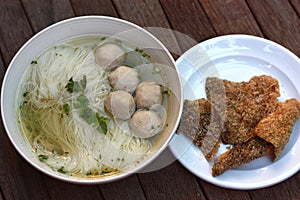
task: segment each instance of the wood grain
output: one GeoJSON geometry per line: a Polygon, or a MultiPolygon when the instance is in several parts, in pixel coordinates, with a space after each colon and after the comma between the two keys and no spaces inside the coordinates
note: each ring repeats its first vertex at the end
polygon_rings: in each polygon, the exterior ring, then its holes
{"type": "Polygon", "coordinates": [[[298,15],[299,18],[300,12],[300,1],[298,0],[290,0],[291,4],[296,11],[298,15]]]}
{"type": "Polygon", "coordinates": [[[171,4],[169,0],[160,0],[161,4],[165,12],[173,30],[180,32],[176,34],[176,38],[180,45],[182,53],[186,51],[193,46],[200,42],[210,38],[216,36],[215,30],[208,19],[206,14],[197,0],[173,1],[171,4]]]}
{"type": "Polygon", "coordinates": [[[79,185],[67,183],[57,180],[56,180],[45,175],[44,177],[45,185],[46,183],[48,194],[49,192],[50,199],[64,199],[66,200],[71,198],[72,199],[78,199],[99,200],[103,199],[101,195],[97,186],[96,185],[92,186],[79,185]]]}
{"type": "Polygon", "coordinates": [[[27,0],[22,0],[23,5],[32,28],[35,32],[37,32],[46,27],[54,23],[55,22],[60,21],[67,18],[73,17],[74,15],[70,2],[67,0],[49,0],[45,1],[27,0]]]}
{"type": "Polygon", "coordinates": [[[71,0],[76,16],[85,15],[103,15],[107,16],[118,17],[118,15],[111,1],[109,0],[103,0],[99,1],[91,0],[71,0]]]}
{"type": "Polygon", "coordinates": [[[276,199],[280,200],[284,197],[289,197],[286,199],[291,199],[293,200],[300,199],[300,172],[297,173],[297,174],[292,177],[287,181],[285,181],[274,186],[273,187],[265,188],[257,190],[249,191],[249,193],[251,197],[251,199],[256,199],[265,200],[276,199]]]}
{"type": "Polygon", "coordinates": [[[199,0],[207,15],[214,28],[218,35],[233,34],[248,34],[253,35],[262,36],[260,29],[255,20],[249,8],[244,0],[199,0]]]}
{"type": "Polygon", "coordinates": [[[123,180],[122,180],[108,184],[99,185],[98,187],[99,187],[104,198],[104,199],[111,200],[115,199],[130,200],[141,200],[145,199],[145,197],[141,186],[138,179],[137,175],[135,174],[123,180]]]}
{"type": "Polygon", "coordinates": [[[205,195],[210,198],[207,199],[229,200],[242,200],[240,199],[247,200],[252,200],[249,195],[247,191],[239,190],[235,190],[223,188],[211,184],[199,179],[199,182],[204,191],[205,195]]]}
{"type": "Polygon", "coordinates": [[[0,6],[0,48],[3,58],[5,65],[7,66],[14,55],[21,46],[31,37],[33,33],[28,22],[24,11],[21,4],[18,0],[14,0],[6,1],[2,0],[0,6]]]}
{"type": "Polygon", "coordinates": [[[300,35],[300,21],[299,17],[291,5],[287,1],[281,0],[270,0],[266,1],[256,0],[247,0],[248,3],[257,20],[261,27],[262,31],[267,38],[276,42],[284,46],[289,49],[293,52],[298,56],[300,56],[300,39],[299,41],[300,35]]]}
{"type": "Polygon", "coordinates": [[[197,183],[196,178],[189,172],[177,161],[176,161],[164,168],[153,172],[139,174],[140,181],[145,193],[147,199],[172,199],[176,200],[185,199],[206,199],[201,189],[197,183]]]}
{"type": "MultiPolygon", "coordinates": [[[[1,129],[0,141],[4,143],[1,144],[1,154],[0,158],[1,166],[1,188],[6,200],[7,199],[44,199],[49,197],[45,186],[42,180],[41,175],[38,171],[34,169],[26,162],[19,155],[14,149],[7,137],[1,121],[0,131],[1,129]]],[[[23,43],[32,35],[32,31],[26,17],[21,5],[18,1],[13,0],[11,1],[1,1],[0,24],[0,36],[1,40],[0,47],[2,56],[3,54],[4,64],[7,66],[13,56],[23,43]]],[[[3,68],[0,72],[4,72],[3,68]]]]}

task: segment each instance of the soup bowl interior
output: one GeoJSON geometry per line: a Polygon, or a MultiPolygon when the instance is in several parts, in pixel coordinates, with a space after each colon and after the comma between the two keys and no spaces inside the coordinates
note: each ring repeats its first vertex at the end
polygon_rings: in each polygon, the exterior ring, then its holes
{"type": "Polygon", "coordinates": [[[50,176],[64,181],[81,184],[95,184],[111,182],[124,178],[131,174],[139,171],[155,159],[167,146],[174,133],[179,122],[182,108],[182,88],[180,78],[177,72],[174,60],[168,51],[161,42],[144,29],[126,21],[110,17],[96,16],[87,16],[83,17],[77,17],[62,21],[48,27],[37,34],[25,43],[12,60],[6,72],[2,86],[1,101],[1,113],[5,128],[10,140],[22,157],[39,170],[50,176]],[[155,141],[150,150],[144,158],[124,171],[110,174],[92,177],[78,177],[60,173],[53,170],[42,162],[40,162],[22,135],[18,124],[17,115],[17,100],[23,95],[18,93],[18,86],[26,69],[34,58],[46,49],[55,44],[64,41],[65,41],[87,36],[113,36],[129,42],[135,46],[145,50],[154,60],[162,66],[161,69],[172,92],[169,99],[168,104],[166,125],[155,141]]]}

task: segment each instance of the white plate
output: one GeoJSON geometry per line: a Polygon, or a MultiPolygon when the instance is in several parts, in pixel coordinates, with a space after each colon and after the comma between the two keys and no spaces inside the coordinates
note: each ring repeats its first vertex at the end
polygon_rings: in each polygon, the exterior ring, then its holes
{"type": "MultiPolygon", "coordinates": [[[[191,48],[176,61],[179,70],[182,77],[184,94],[184,99],[195,99],[205,97],[205,81],[207,77],[213,76],[234,81],[248,81],[252,76],[265,74],[276,78],[279,82],[281,95],[278,101],[283,101],[290,98],[297,98],[299,101],[300,87],[300,59],[284,47],[265,39],[257,37],[245,35],[228,35],[211,39],[203,42],[191,48]]],[[[200,151],[188,138],[181,134],[174,136],[169,146],[172,152],[183,165],[190,171],[197,176],[213,184],[227,188],[240,189],[255,189],[270,186],[280,182],[288,178],[300,170],[300,120],[298,120],[294,127],[291,137],[280,157],[276,162],[271,162],[269,157],[263,157],[237,168],[229,170],[217,177],[212,177],[211,172],[212,163],[207,162],[200,151]]],[[[227,150],[223,144],[219,150],[218,155],[227,150]]]]}

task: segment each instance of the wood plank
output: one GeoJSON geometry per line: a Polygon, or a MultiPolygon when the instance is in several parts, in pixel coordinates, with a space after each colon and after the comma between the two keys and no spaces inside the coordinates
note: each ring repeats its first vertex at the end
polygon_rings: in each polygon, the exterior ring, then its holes
{"type": "Polygon", "coordinates": [[[175,199],[173,200],[180,199],[205,199],[205,195],[203,194],[202,190],[197,183],[195,176],[189,172],[177,161],[176,161],[164,168],[153,172],[143,173],[139,174],[139,178],[142,186],[145,192],[147,199],[175,199]]]}
{"type": "Polygon", "coordinates": [[[244,0],[225,0],[227,1],[219,0],[199,0],[207,15],[218,35],[233,34],[248,34],[253,35],[262,36],[262,33],[259,28],[249,8],[244,0]]]}
{"type": "Polygon", "coordinates": [[[28,18],[35,33],[46,27],[54,23],[55,22],[68,18],[73,17],[74,15],[70,2],[67,0],[54,0],[46,1],[26,0],[21,0],[22,2],[28,18]]]}
{"type": "MultiPolygon", "coordinates": [[[[2,122],[1,121],[0,130],[0,141],[4,143],[1,144],[1,168],[2,168],[1,185],[2,191],[5,199],[45,199],[49,197],[46,189],[42,181],[40,173],[34,169],[16,152],[5,133],[2,122]]],[[[4,61],[4,64],[7,66],[13,56],[23,43],[32,35],[32,31],[19,1],[14,0],[10,1],[1,1],[0,24],[0,37],[1,41],[0,46],[4,61]]],[[[2,67],[5,66],[1,62],[2,67]]],[[[3,68],[0,72],[4,72],[3,68]]]]}
{"type": "Polygon", "coordinates": [[[118,17],[118,15],[111,1],[109,0],[103,0],[99,1],[91,0],[71,0],[76,16],[83,15],[103,15],[107,16],[118,17]]]}
{"type": "Polygon", "coordinates": [[[44,177],[48,192],[50,196],[50,199],[78,199],[99,200],[103,199],[98,189],[98,185],[90,185],[92,186],[86,185],[82,185],[72,184],[60,181],[52,178],[46,177],[46,174],[44,177]]]}
{"type": "Polygon", "coordinates": [[[298,173],[287,180],[272,187],[270,187],[262,189],[250,191],[249,192],[251,199],[256,200],[271,200],[269,199],[276,200],[280,200],[284,198],[282,197],[286,197],[283,199],[299,199],[300,189],[300,172],[298,172],[298,173]]]}
{"type": "Polygon", "coordinates": [[[205,195],[209,198],[208,199],[228,200],[241,200],[239,199],[248,200],[252,200],[249,195],[247,191],[243,190],[236,190],[223,188],[215,185],[213,185],[200,179],[199,178],[199,182],[204,191],[205,195]]]}
{"type": "Polygon", "coordinates": [[[7,68],[3,61],[3,59],[1,53],[0,54],[0,83],[2,84],[3,79],[6,71],[6,67],[7,68]]]}
{"type": "Polygon", "coordinates": [[[267,38],[276,42],[286,47],[296,54],[299,58],[300,54],[300,39],[299,41],[300,35],[300,21],[299,17],[291,5],[288,1],[278,0],[270,0],[266,1],[256,0],[249,0],[247,1],[259,24],[264,34],[267,38]]]}
{"type": "Polygon", "coordinates": [[[112,199],[133,200],[141,200],[145,199],[142,188],[141,188],[137,175],[133,175],[125,179],[115,182],[108,184],[98,185],[101,190],[103,197],[108,200],[112,199]]]}
{"type": "Polygon", "coordinates": [[[300,14],[300,1],[298,0],[290,0],[291,4],[296,11],[299,17],[300,14]]]}
{"type": "Polygon", "coordinates": [[[180,45],[182,51],[184,52],[193,46],[200,42],[210,38],[216,36],[215,30],[208,19],[206,14],[197,0],[189,0],[183,1],[177,0],[172,2],[171,4],[169,0],[160,0],[161,4],[173,29],[181,34],[176,33],[176,38],[180,45]]]}
{"type": "Polygon", "coordinates": [[[182,52],[177,42],[174,34],[172,30],[165,14],[158,0],[142,0],[138,1],[124,0],[113,0],[120,17],[124,19],[134,23],[144,28],[150,32],[161,41],[172,54],[175,58],[182,54],[182,52]]]}
{"type": "Polygon", "coordinates": [[[113,0],[113,1],[120,16],[122,18],[137,24],[140,26],[145,27],[157,27],[170,28],[170,26],[165,15],[161,6],[158,0],[143,0],[139,1],[123,0],[113,0]]]}
{"type": "Polygon", "coordinates": [[[209,199],[228,200],[238,200],[242,199],[244,200],[251,199],[247,191],[245,190],[236,190],[219,187],[220,186],[213,185],[200,179],[199,180],[200,184],[203,189],[205,194],[208,198],[209,199]]]}
{"type": "MultiPolygon", "coordinates": [[[[15,180],[14,175],[12,172],[11,168],[7,159],[7,155],[10,150],[12,151],[12,145],[8,139],[5,132],[2,121],[0,123],[0,144],[1,148],[0,155],[0,164],[1,162],[0,169],[0,185],[2,196],[8,199],[16,198],[17,199],[18,192],[17,183],[15,180]]],[[[0,72],[1,84],[3,79],[5,71],[6,68],[4,64],[1,55],[0,57],[0,72]]],[[[21,198],[21,196],[18,197],[21,198]]]]}
{"type": "Polygon", "coordinates": [[[11,0],[9,1],[1,1],[0,8],[1,12],[0,13],[0,49],[2,53],[3,60],[6,65],[7,66],[10,61],[19,48],[31,37],[33,33],[28,22],[24,11],[22,8],[22,6],[18,0],[11,0]]]}

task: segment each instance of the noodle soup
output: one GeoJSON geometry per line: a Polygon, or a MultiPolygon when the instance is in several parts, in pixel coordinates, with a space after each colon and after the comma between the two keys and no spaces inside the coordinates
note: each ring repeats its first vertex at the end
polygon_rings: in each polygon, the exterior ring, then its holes
{"type": "Polygon", "coordinates": [[[168,89],[168,85],[161,71],[161,66],[154,61],[145,51],[126,42],[112,37],[86,37],[57,44],[49,48],[32,60],[23,76],[18,92],[23,96],[18,101],[18,117],[19,125],[25,139],[29,143],[38,159],[56,171],[65,174],[82,177],[99,176],[125,170],[130,166],[134,165],[147,154],[156,138],[165,127],[168,107],[168,97],[172,91],[168,89]]]}

